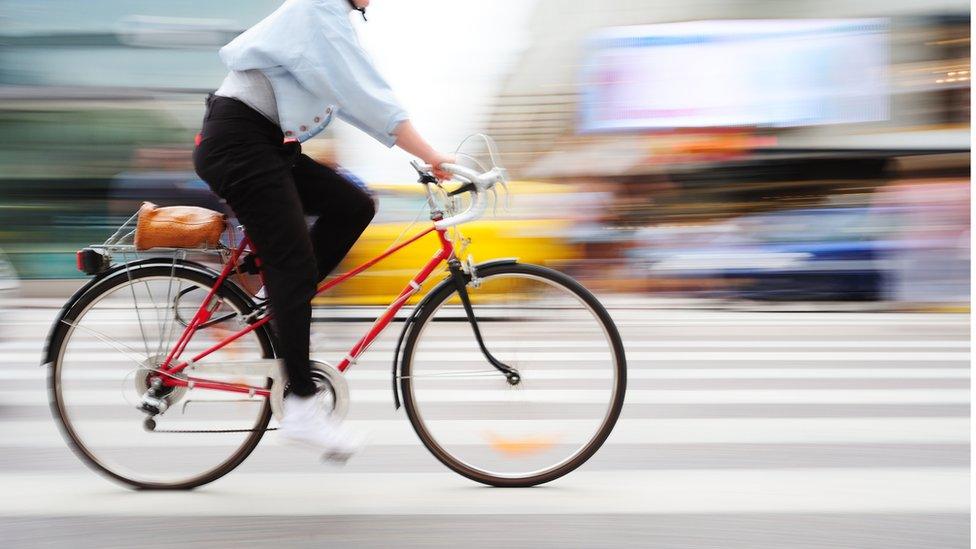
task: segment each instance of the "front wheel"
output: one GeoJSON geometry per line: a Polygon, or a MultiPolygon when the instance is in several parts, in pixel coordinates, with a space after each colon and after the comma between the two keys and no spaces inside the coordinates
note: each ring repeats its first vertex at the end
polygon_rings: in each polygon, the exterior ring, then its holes
{"type": "Polygon", "coordinates": [[[455,287],[448,283],[432,294],[418,314],[405,343],[400,380],[407,415],[423,444],[444,464],[465,477],[494,486],[522,487],[545,483],[569,473],[587,461],[607,439],[622,409],[626,385],[626,361],[620,335],[607,311],[592,294],[572,278],[556,271],[535,265],[509,264],[485,267],[477,272],[478,282],[466,286],[486,349],[497,361],[518,371],[516,380],[495,368],[478,344],[455,287]]]}

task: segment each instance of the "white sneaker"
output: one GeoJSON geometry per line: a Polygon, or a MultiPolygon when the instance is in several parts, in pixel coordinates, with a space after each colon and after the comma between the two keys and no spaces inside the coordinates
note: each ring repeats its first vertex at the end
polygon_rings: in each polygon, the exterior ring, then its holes
{"type": "Polygon", "coordinates": [[[278,430],[278,439],[284,443],[305,446],[322,453],[323,459],[344,462],[363,447],[365,443],[365,437],[343,426],[341,422],[332,417],[326,410],[317,396],[302,397],[290,395],[283,400],[283,417],[278,430]]]}

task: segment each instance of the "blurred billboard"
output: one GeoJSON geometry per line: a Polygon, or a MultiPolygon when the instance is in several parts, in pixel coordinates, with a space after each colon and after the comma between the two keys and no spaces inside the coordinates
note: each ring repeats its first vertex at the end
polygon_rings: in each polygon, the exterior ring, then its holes
{"type": "Polygon", "coordinates": [[[687,127],[758,126],[780,127],[884,120],[886,113],[886,25],[883,19],[799,20],[737,20],[697,21],[603,29],[589,39],[581,76],[579,129],[583,132],[687,127]]]}

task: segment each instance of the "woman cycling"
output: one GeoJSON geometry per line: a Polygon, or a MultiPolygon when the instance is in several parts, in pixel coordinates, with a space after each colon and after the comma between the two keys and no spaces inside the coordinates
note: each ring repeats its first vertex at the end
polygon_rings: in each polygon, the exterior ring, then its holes
{"type": "Polygon", "coordinates": [[[345,459],[360,446],[359,438],[328,415],[316,402],[309,361],[310,303],[318,282],[338,265],[375,215],[374,202],[364,183],[302,155],[300,144],[322,131],[337,116],[388,146],[396,145],[434,167],[452,159],[434,150],[418,133],[359,43],[349,17],[351,10],[364,11],[370,0],[286,0],[277,10],[219,50],[221,59],[230,71],[218,90],[207,98],[207,108],[194,157],[196,172],[233,208],[260,256],[266,289],[274,310],[281,355],[289,378],[290,394],[285,399],[279,437],[288,442],[310,445],[327,456],[345,459]],[[310,230],[306,225],[305,214],[319,216],[310,230]]]}

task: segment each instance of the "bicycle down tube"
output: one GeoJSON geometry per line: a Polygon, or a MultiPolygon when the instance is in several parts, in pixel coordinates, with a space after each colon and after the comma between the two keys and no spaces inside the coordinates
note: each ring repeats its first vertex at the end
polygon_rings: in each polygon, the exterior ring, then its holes
{"type": "MultiPolygon", "coordinates": [[[[215,381],[192,377],[181,378],[174,376],[214,352],[267,323],[272,319],[271,313],[223,339],[189,359],[172,364],[178,360],[189,341],[201,325],[207,322],[216,308],[211,302],[221,284],[227,279],[243,252],[250,247],[250,240],[245,237],[224,266],[217,280],[160,368],[165,386],[186,386],[197,388],[258,395],[266,397],[270,396],[270,390],[242,384],[215,381]]],[[[316,296],[363,272],[384,259],[433,232],[438,234],[440,248],[375,321],[368,331],[339,363],[336,368],[342,373],[349,368],[387,326],[408,300],[420,290],[421,286],[440,264],[450,258],[453,253],[453,245],[446,235],[446,230],[432,226],[401,243],[391,247],[378,256],[335,278],[321,283],[316,290],[316,296]]]]}

